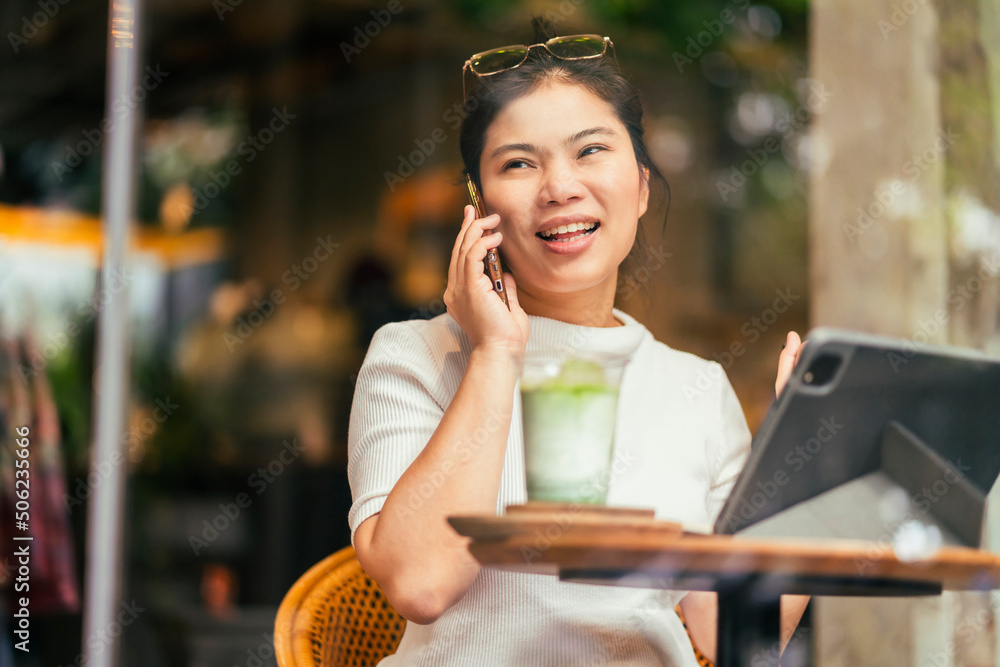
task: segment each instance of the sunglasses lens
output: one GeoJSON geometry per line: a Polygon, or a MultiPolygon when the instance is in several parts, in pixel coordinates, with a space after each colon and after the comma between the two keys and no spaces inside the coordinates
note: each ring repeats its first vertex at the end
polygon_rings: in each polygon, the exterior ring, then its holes
{"type": "Polygon", "coordinates": [[[525,60],[527,53],[527,48],[523,46],[511,46],[480,53],[472,58],[471,70],[480,75],[494,74],[515,67],[525,60]]]}
{"type": "Polygon", "coordinates": [[[559,58],[572,59],[592,57],[602,55],[605,50],[605,40],[597,35],[575,35],[577,36],[558,37],[546,42],[546,46],[551,53],[559,58]]]}

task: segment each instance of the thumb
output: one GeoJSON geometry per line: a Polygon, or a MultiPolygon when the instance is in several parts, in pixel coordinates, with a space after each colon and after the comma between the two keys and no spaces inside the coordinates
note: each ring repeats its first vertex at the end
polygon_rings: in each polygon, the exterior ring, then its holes
{"type": "Polygon", "coordinates": [[[777,374],[775,385],[775,395],[779,397],[791,374],[797,359],[797,353],[801,344],[801,340],[798,334],[793,331],[788,332],[785,345],[779,356],[777,374]]]}

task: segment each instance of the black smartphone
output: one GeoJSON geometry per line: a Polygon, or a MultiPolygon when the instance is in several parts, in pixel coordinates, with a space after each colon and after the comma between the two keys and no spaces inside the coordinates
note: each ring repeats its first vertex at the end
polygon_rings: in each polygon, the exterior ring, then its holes
{"type": "MultiPolygon", "coordinates": [[[[508,309],[510,308],[503,280],[503,273],[498,250],[490,249],[484,259],[484,273],[490,278],[494,290],[508,309]]],[[[477,217],[482,218],[486,217],[485,207],[477,186],[472,180],[470,175],[466,174],[466,181],[470,199],[477,212],[477,217]]]]}

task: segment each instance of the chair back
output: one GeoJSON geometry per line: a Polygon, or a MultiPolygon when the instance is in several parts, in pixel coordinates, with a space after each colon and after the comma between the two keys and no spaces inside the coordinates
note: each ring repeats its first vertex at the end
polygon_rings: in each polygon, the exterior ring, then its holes
{"type": "Polygon", "coordinates": [[[402,637],[406,622],[391,606],[380,588],[362,569],[353,548],[349,546],[331,555],[308,570],[286,593],[276,616],[274,638],[278,667],[366,667],[376,665],[382,658],[395,652],[402,637]]]}

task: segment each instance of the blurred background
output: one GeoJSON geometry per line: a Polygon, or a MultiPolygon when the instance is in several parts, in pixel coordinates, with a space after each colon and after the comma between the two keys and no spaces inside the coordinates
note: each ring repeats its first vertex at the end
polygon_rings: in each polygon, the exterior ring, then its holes
{"type": "MultiPolygon", "coordinates": [[[[151,0],[144,5],[141,85],[105,109],[108,5],[100,0],[5,0],[0,8],[0,324],[5,340],[2,398],[8,424],[35,423],[58,474],[54,541],[66,555],[49,605],[33,611],[33,653],[17,665],[79,665],[81,626],[78,599],[88,501],[103,471],[88,471],[97,317],[112,292],[128,286],[131,305],[131,395],[127,441],[128,494],[125,600],[132,603],[122,635],[122,665],[273,665],[270,634],[280,597],[309,566],[349,543],[345,442],[354,380],[374,330],[388,321],[440,315],[449,254],[465,202],[458,149],[463,63],[475,51],[531,40],[530,17],[546,16],[561,34],[596,33],[612,37],[620,64],[645,97],[648,146],[671,186],[669,214],[663,201],[642,220],[648,251],[620,281],[617,303],[668,345],[719,361],[733,382],[753,430],[773,399],[774,370],[785,332],[823,323],[916,338],[927,315],[943,305],[949,316],[923,339],[997,350],[997,270],[983,272],[1000,246],[997,166],[1000,29],[995,3],[982,0],[883,2],[576,0],[295,0],[151,0]],[[136,161],[139,195],[130,266],[115,282],[99,284],[102,150],[125,106],[144,109],[136,161]],[[953,290],[964,285],[969,297],[957,306],[953,290]]],[[[993,655],[992,636],[981,633],[975,656],[993,655]]],[[[861,661],[843,655],[822,664],[909,664],[861,661]]]]}

